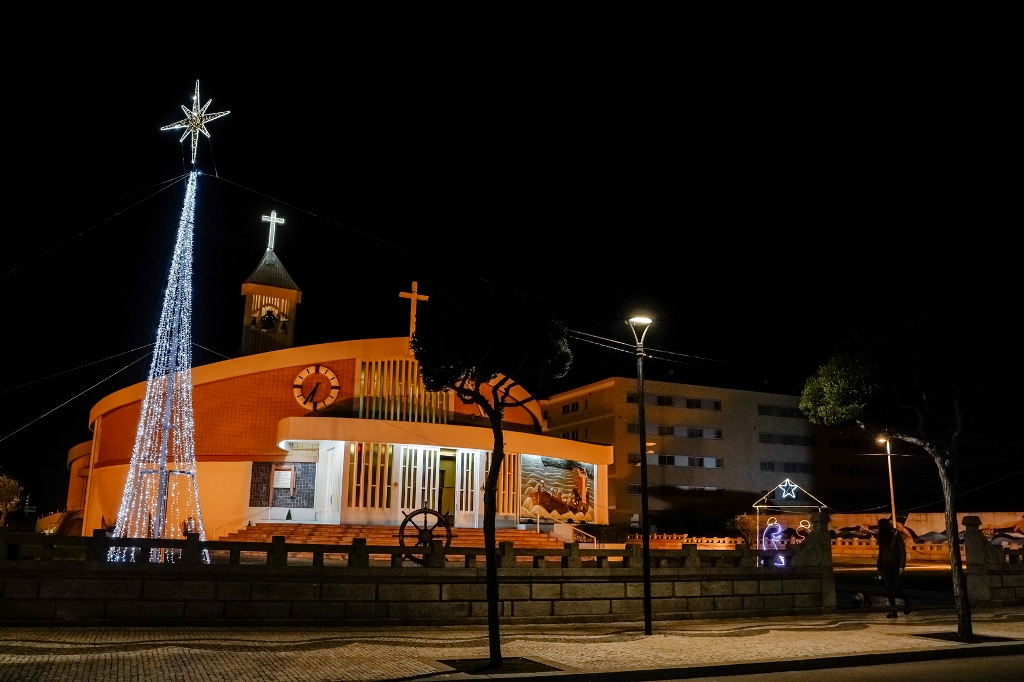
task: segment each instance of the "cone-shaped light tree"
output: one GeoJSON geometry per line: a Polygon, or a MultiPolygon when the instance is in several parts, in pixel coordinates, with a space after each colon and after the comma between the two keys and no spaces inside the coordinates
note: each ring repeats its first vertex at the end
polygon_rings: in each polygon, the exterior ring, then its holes
{"type": "Polygon", "coordinates": [[[566,329],[543,300],[511,292],[477,291],[463,294],[431,296],[430,306],[420,312],[411,345],[420,366],[426,388],[431,391],[452,391],[462,402],[478,406],[489,419],[494,441],[484,492],[484,529],[486,564],[486,587],[491,667],[500,667],[502,661],[498,616],[498,585],[495,530],[497,485],[505,454],[502,421],[505,411],[531,402],[547,380],[565,376],[573,359],[566,338],[566,329]]]}
{"type": "MultiPolygon", "coordinates": [[[[191,320],[193,240],[197,174],[194,170],[189,175],[148,379],[127,478],[114,532],[114,537],[181,538],[186,532],[199,533],[201,541],[205,539],[196,481],[191,368],[191,320]]],[[[134,560],[137,554],[126,547],[110,550],[111,560],[134,560]]],[[[149,561],[167,560],[170,556],[158,550],[150,550],[149,561]]]]}

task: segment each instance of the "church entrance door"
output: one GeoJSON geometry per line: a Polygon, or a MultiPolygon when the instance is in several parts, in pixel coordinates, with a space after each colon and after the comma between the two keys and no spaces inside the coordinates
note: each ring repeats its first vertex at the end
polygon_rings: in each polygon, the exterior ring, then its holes
{"type": "Polygon", "coordinates": [[[482,523],[482,505],[481,488],[483,481],[481,477],[484,469],[484,456],[481,452],[461,450],[456,454],[456,477],[454,525],[460,527],[480,527],[482,523]]]}

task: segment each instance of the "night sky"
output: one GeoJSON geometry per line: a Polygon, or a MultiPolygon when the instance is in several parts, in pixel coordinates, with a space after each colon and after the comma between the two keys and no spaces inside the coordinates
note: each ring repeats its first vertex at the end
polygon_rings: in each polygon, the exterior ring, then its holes
{"type": "MultiPolygon", "coordinates": [[[[56,72],[23,71],[9,84],[31,116],[7,144],[6,244],[0,259],[9,298],[0,410],[3,437],[143,355],[142,350],[19,388],[14,387],[152,342],[184,189],[183,181],[135,205],[182,171],[181,134],[158,129],[181,118],[198,77],[201,99],[232,114],[209,124],[213,146],[201,137],[195,254],[194,340],[229,357],[238,351],[243,300],[238,289],[262,256],[268,230],[259,218],[274,208],[287,222],[278,230],[276,251],[303,292],[296,328],[297,345],[407,333],[408,303],[396,296],[416,279],[423,294],[497,284],[548,299],[571,329],[627,341],[627,316],[644,311],[656,319],[648,342],[661,348],[724,361],[650,365],[653,378],[793,393],[850,330],[912,313],[955,313],[983,326],[1016,351],[1010,332],[1020,314],[1018,257],[1010,236],[1019,229],[1019,126],[995,54],[965,58],[853,53],[826,56],[793,49],[763,52],[682,49],[657,41],[622,44],[549,36],[510,50],[464,49],[457,41],[350,43],[315,56],[295,45],[150,60],[128,53],[100,59],[82,51],[56,72]]],[[[146,359],[0,443],[0,471],[19,478],[43,514],[64,506],[67,449],[90,438],[86,415],[100,397],[146,377],[146,359]]],[[[576,365],[554,391],[635,370],[632,356],[575,342],[576,365]]],[[[992,399],[1009,415],[1019,415],[1018,359],[1007,355],[1008,391],[992,399]]],[[[196,349],[195,365],[218,361],[217,355],[196,349]]]]}

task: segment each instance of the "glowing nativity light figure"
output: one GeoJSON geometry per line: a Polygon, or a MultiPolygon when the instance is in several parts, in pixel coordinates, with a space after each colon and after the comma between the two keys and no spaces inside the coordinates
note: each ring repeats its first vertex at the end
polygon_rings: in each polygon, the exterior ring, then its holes
{"type": "Polygon", "coordinates": [[[179,141],[179,143],[191,134],[191,163],[195,165],[198,135],[200,132],[209,138],[210,136],[204,124],[231,113],[227,111],[207,114],[206,110],[212,102],[212,99],[200,108],[199,87],[199,82],[197,79],[191,111],[182,105],[186,118],[175,123],[162,127],[161,130],[187,128],[179,141]]]}
{"type": "Polygon", "coordinates": [[[779,549],[778,542],[781,541],[782,531],[782,527],[774,516],[768,518],[768,523],[762,535],[762,550],[768,551],[768,543],[770,538],[772,549],[779,549]]]}
{"type": "MultiPolygon", "coordinates": [[[[193,171],[189,176],[145,393],[127,478],[113,536],[119,537],[180,539],[186,531],[198,533],[201,541],[205,538],[196,479],[191,367],[191,327],[193,239],[197,173],[193,171]]],[[[142,557],[130,548],[114,548],[109,551],[110,560],[133,561],[142,557]]],[[[174,560],[171,551],[150,550],[149,561],[174,560]]],[[[210,560],[204,551],[204,560],[210,560]]]]}

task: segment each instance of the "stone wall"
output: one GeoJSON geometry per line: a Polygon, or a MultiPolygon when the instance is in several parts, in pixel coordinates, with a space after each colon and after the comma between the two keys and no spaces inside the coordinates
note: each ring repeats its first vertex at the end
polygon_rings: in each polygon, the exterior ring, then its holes
{"type": "Polygon", "coordinates": [[[992,545],[981,532],[982,520],[977,516],[968,516],[963,518],[965,530],[964,543],[966,554],[968,589],[968,597],[972,605],[981,606],[1017,606],[1024,605],[1024,564],[1020,563],[1020,554],[1016,555],[1018,563],[1010,563],[1003,550],[992,545]]]}
{"type": "MultiPolygon", "coordinates": [[[[75,625],[156,624],[305,624],[328,623],[367,624],[482,624],[486,618],[484,568],[375,568],[162,564],[112,564],[100,562],[0,560],[0,624],[75,625]]],[[[652,568],[653,607],[656,619],[718,618],[827,613],[836,607],[831,567],[730,567],[652,568]]],[[[499,568],[502,622],[510,624],[538,623],[607,622],[642,619],[642,574],[639,568],[499,568]]]]}

